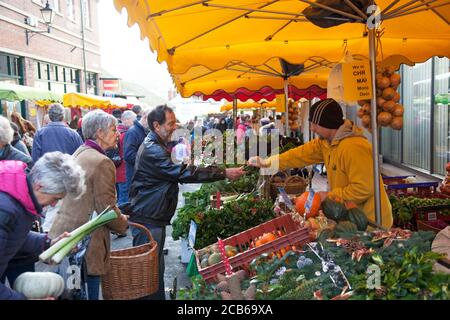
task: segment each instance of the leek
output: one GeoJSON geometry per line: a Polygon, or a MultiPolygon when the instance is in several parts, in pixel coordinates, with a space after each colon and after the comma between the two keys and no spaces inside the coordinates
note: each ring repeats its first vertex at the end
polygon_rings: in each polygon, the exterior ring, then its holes
{"type": "Polygon", "coordinates": [[[39,257],[40,260],[45,262],[50,261],[54,263],[60,263],[65,256],[76,246],[78,242],[98,228],[104,225],[117,218],[117,213],[113,210],[106,212],[109,208],[106,209],[96,217],[77,228],[71,232],[69,237],[63,238],[41,254],[39,257]]]}
{"type": "Polygon", "coordinates": [[[239,195],[237,193],[236,195],[226,196],[221,197],[221,200],[224,202],[222,203],[227,203],[233,201],[237,199],[239,195]]]}

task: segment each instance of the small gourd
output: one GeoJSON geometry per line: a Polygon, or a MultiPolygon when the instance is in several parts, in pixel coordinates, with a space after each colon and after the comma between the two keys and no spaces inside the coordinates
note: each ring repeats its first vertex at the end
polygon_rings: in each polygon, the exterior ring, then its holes
{"type": "Polygon", "coordinates": [[[63,292],[65,288],[64,280],[60,275],[52,272],[25,272],[20,275],[14,282],[14,290],[23,294],[29,299],[43,299],[48,297],[52,297],[56,298],[60,296],[63,292]]]}
{"type": "Polygon", "coordinates": [[[357,226],[353,223],[349,221],[340,221],[336,226],[334,230],[338,236],[346,235],[348,234],[352,234],[358,231],[357,226]]]}
{"type": "Polygon", "coordinates": [[[348,220],[356,225],[359,231],[364,231],[367,229],[368,225],[369,222],[367,217],[363,211],[357,208],[352,208],[347,211],[348,213],[348,220]]]}
{"type": "Polygon", "coordinates": [[[322,210],[327,218],[337,221],[345,220],[348,218],[347,211],[344,205],[344,204],[338,202],[327,198],[322,202],[321,207],[322,205],[322,210]]]}

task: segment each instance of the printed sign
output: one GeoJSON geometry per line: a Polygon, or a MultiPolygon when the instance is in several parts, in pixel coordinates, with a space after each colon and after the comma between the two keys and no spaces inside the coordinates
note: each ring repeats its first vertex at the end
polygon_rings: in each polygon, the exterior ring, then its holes
{"type": "Polygon", "coordinates": [[[283,199],[285,204],[287,205],[287,207],[293,211],[295,210],[295,208],[289,197],[284,189],[285,188],[278,187],[279,192],[283,199]]]}
{"type": "Polygon", "coordinates": [[[105,91],[120,92],[120,80],[112,79],[106,79],[104,80],[103,81],[103,90],[105,91]]]}
{"type": "Polygon", "coordinates": [[[305,213],[308,213],[310,211],[312,204],[315,193],[315,192],[312,188],[311,190],[310,188],[309,193],[307,200],[305,204],[305,213]]]}
{"type": "Polygon", "coordinates": [[[343,79],[344,85],[344,97],[346,101],[351,101],[364,100],[371,99],[372,95],[371,74],[370,66],[368,62],[357,62],[353,63],[346,63],[342,64],[343,79]]]}

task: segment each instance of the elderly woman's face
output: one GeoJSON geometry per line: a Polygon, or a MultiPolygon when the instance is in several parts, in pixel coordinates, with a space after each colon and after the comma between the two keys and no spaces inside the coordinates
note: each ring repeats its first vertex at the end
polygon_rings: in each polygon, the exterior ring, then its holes
{"type": "Polygon", "coordinates": [[[105,131],[101,131],[101,129],[98,133],[98,142],[104,150],[112,149],[116,147],[117,142],[119,134],[117,130],[116,126],[115,124],[111,126],[105,131]]]}
{"type": "Polygon", "coordinates": [[[40,185],[36,185],[32,187],[37,201],[42,207],[51,206],[55,206],[57,202],[65,197],[65,194],[61,193],[62,194],[52,194],[46,193],[41,191],[42,187],[40,185]]]}

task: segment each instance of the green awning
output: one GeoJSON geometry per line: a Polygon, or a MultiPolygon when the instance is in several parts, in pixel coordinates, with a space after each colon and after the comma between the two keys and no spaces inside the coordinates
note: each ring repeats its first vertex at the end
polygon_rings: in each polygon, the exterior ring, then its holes
{"type": "Polygon", "coordinates": [[[30,100],[35,101],[44,100],[56,102],[62,102],[63,98],[62,94],[58,94],[50,91],[32,87],[13,84],[5,83],[0,83],[0,100],[15,101],[30,100]]]}

